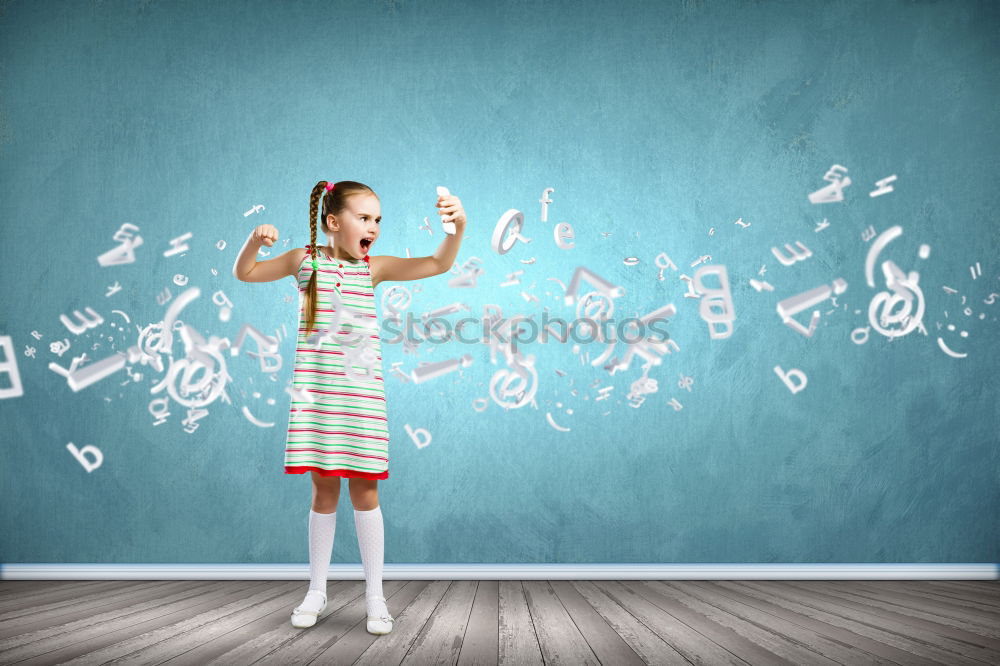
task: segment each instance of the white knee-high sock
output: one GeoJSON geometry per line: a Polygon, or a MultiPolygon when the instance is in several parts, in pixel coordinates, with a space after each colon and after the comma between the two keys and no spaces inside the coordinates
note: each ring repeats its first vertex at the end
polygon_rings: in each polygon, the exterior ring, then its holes
{"type": "Polygon", "coordinates": [[[332,554],[336,523],[336,512],[324,514],[309,510],[309,538],[310,590],[318,590],[325,595],[327,588],[327,576],[332,554]]]}
{"type": "Polygon", "coordinates": [[[384,526],[380,505],[371,510],[365,511],[354,510],[356,528],[366,583],[365,587],[366,605],[368,614],[372,616],[381,616],[387,612],[383,601],[382,578],[384,555],[384,526]]]}

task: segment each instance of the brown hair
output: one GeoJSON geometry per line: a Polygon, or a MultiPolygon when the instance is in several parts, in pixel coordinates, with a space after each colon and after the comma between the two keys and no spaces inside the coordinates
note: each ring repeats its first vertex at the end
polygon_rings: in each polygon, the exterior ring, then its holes
{"type": "MultiPolygon", "coordinates": [[[[319,251],[316,243],[317,229],[317,214],[319,198],[322,194],[322,218],[324,225],[328,215],[340,215],[346,206],[346,199],[352,195],[369,194],[377,196],[371,188],[359,182],[351,181],[338,181],[332,190],[326,192],[327,181],[319,181],[313,188],[310,198],[310,243],[307,247],[307,253],[315,258],[319,251]]],[[[307,314],[306,335],[310,335],[316,319],[317,287],[317,272],[313,271],[305,292],[304,310],[307,314]]]]}

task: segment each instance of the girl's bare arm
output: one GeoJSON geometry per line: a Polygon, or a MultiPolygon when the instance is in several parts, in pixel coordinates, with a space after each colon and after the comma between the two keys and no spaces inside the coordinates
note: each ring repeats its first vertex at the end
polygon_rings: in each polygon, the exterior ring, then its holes
{"type": "MultiPolygon", "coordinates": [[[[259,250],[264,243],[257,235],[256,229],[248,238],[237,258],[233,270],[233,276],[242,281],[249,282],[266,282],[278,280],[294,274],[306,251],[304,248],[295,248],[274,259],[258,262],[256,258],[259,250]]],[[[278,238],[276,233],[270,245],[278,238]]]]}

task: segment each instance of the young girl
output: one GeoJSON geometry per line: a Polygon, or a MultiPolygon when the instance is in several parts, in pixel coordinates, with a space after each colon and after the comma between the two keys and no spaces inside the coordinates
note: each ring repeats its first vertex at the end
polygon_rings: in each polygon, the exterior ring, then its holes
{"type": "Polygon", "coordinates": [[[446,236],[434,255],[421,257],[369,256],[368,252],[380,236],[380,201],[370,187],[355,181],[319,182],[313,188],[310,199],[310,244],[266,261],[255,261],[261,245],[271,246],[279,239],[276,227],[267,224],[256,227],[239,254],[233,271],[235,278],[249,282],[267,282],[295,275],[299,286],[301,307],[293,373],[294,396],[291,402],[284,460],[286,474],[312,474],[312,504],[308,519],[310,585],[303,602],[292,611],[291,622],[294,627],[312,627],[326,606],[326,585],[335,532],[336,510],[341,488],[340,477],[347,477],[364,571],[368,632],[376,634],[390,633],[393,620],[386,607],[382,589],[384,530],[377,489],[377,480],[388,478],[388,427],[374,289],[380,282],[414,280],[445,273],[453,266],[467,221],[461,202],[455,195],[439,196],[437,206],[443,222],[455,223],[455,234],[446,236]],[[317,247],[317,208],[322,196],[321,228],[329,243],[317,247]]]}

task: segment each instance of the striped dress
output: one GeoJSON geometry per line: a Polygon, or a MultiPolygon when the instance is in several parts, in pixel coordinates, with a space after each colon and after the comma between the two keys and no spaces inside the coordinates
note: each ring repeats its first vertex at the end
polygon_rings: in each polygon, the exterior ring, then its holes
{"type": "Polygon", "coordinates": [[[318,254],[317,301],[316,321],[310,335],[331,327],[335,299],[341,300],[347,313],[352,312],[356,318],[338,331],[331,330],[319,349],[307,340],[304,294],[312,274],[312,258],[307,251],[297,271],[300,299],[300,315],[293,373],[293,394],[290,407],[284,464],[286,474],[299,474],[316,470],[320,475],[377,479],[388,479],[388,429],[378,321],[367,255],[362,259],[331,260],[321,248],[318,254]],[[354,356],[353,374],[367,376],[362,380],[345,372],[346,356],[366,347],[367,356],[354,356]],[[357,363],[366,359],[375,359],[370,368],[357,363]],[[304,399],[306,390],[312,401],[304,399]]]}

